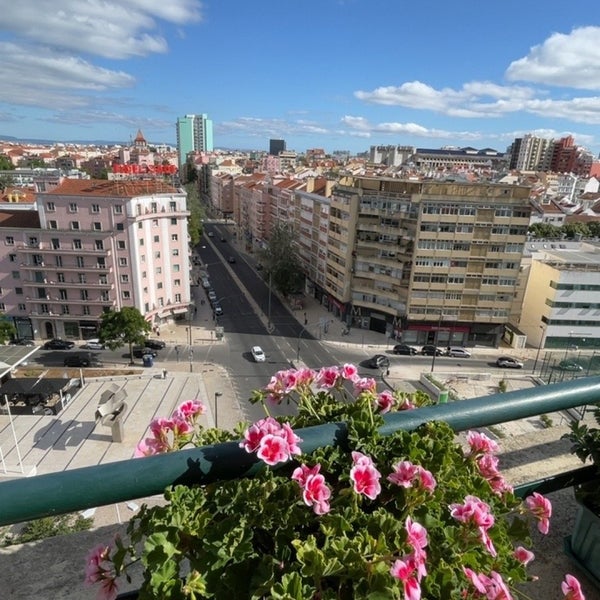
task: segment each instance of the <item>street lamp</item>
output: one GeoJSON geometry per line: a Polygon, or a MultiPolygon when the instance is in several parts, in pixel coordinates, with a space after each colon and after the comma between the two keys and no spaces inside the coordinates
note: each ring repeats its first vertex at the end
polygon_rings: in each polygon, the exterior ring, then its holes
{"type": "Polygon", "coordinates": [[[434,372],[435,362],[436,357],[438,348],[437,346],[439,339],[439,333],[441,326],[443,313],[440,309],[437,329],[434,336],[434,347],[432,355],[431,372],[432,373],[434,372]]]}
{"type": "Polygon", "coordinates": [[[218,397],[222,396],[222,392],[215,392],[214,395],[214,412],[215,428],[218,428],[218,397]]]}
{"type": "Polygon", "coordinates": [[[195,311],[195,305],[192,301],[189,306],[188,311],[188,326],[189,348],[189,369],[190,373],[193,372],[193,347],[192,342],[193,344],[192,333],[192,317],[195,311]]]}

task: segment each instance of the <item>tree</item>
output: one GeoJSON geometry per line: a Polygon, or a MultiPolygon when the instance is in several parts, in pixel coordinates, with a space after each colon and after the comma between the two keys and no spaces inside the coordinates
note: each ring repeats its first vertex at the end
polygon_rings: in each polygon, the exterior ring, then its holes
{"type": "Polygon", "coordinates": [[[8,157],[4,155],[0,155],[0,170],[4,171],[7,170],[14,170],[15,168],[14,164],[12,162],[8,157]]]}
{"type": "Polygon", "coordinates": [[[109,349],[114,350],[126,344],[129,346],[129,351],[131,363],[134,363],[133,350],[133,345],[142,345],[151,329],[151,325],[143,316],[137,308],[133,307],[124,307],[119,311],[111,310],[103,314],[101,318],[101,323],[99,331],[99,338],[109,349]]]}
{"type": "Polygon", "coordinates": [[[580,222],[569,222],[564,224],[561,228],[562,231],[568,239],[574,238],[578,234],[584,237],[590,237],[590,230],[587,224],[580,222]]]}
{"type": "Polygon", "coordinates": [[[202,224],[204,216],[204,211],[200,201],[197,183],[189,183],[184,186],[187,197],[187,208],[190,213],[190,216],[188,220],[188,232],[190,239],[190,243],[192,247],[197,245],[200,241],[202,233],[202,224]]]}
{"type": "Polygon", "coordinates": [[[267,248],[259,252],[260,259],[264,266],[264,276],[271,279],[272,284],[284,297],[301,289],[303,278],[302,270],[294,242],[294,233],[292,228],[286,225],[278,225],[273,231],[267,248]]]}
{"type": "Polygon", "coordinates": [[[12,338],[16,333],[16,328],[9,319],[4,314],[0,313],[0,343],[4,344],[12,338]]]}
{"type": "Polygon", "coordinates": [[[557,239],[561,237],[560,234],[561,233],[560,228],[550,224],[544,223],[533,223],[529,228],[529,233],[538,238],[552,238],[557,239]]]}
{"type": "Polygon", "coordinates": [[[14,180],[12,176],[8,175],[0,175],[0,191],[3,191],[14,184],[14,180]]]}

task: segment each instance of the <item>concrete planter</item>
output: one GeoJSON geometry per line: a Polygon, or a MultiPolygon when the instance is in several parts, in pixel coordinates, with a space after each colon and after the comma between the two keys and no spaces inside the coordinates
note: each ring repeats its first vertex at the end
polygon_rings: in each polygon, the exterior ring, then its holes
{"type": "Polygon", "coordinates": [[[584,504],[578,501],[579,507],[574,526],[572,535],[565,539],[565,552],[569,557],[588,577],[599,590],[600,588],[600,516],[596,514],[584,504]]]}

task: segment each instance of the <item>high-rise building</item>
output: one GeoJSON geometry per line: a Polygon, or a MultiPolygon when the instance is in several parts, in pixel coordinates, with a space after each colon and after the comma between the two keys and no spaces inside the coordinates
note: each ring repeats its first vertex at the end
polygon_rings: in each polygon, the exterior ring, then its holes
{"type": "Polygon", "coordinates": [[[280,152],[284,152],[286,149],[286,145],[285,140],[279,139],[270,139],[269,144],[269,154],[275,156],[279,155],[280,152]]]}
{"type": "Polygon", "coordinates": [[[177,144],[180,170],[186,162],[187,155],[191,152],[213,152],[213,125],[212,120],[208,119],[207,114],[192,115],[177,118],[177,144]]]}

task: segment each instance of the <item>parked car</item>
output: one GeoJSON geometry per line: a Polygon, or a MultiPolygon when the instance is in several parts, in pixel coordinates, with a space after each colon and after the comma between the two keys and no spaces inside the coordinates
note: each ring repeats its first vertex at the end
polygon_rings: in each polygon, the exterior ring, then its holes
{"type": "Polygon", "coordinates": [[[263,265],[260,263],[256,263],[256,266],[255,267],[257,271],[259,271],[263,269],[263,265]]]}
{"type": "Polygon", "coordinates": [[[266,357],[261,347],[259,346],[255,346],[251,348],[251,353],[253,358],[255,362],[264,362],[266,361],[266,357]]]}
{"type": "Polygon", "coordinates": [[[214,237],[214,233],[211,231],[209,231],[207,235],[211,238],[214,237]]]}
{"type": "Polygon", "coordinates": [[[446,355],[452,357],[467,358],[471,358],[471,352],[463,347],[450,347],[447,351],[446,355]]]}
{"type": "Polygon", "coordinates": [[[73,367],[85,367],[94,366],[99,364],[96,358],[89,352],[77,352],[67,354],[64,359],[64,366],[73,367]]]}
{"type": "Polygon", "coordinates": [[[568,359],[566,360],[561,360],[557,366],[558,369],[565,371],[575,372],[579,372],[583,371],[583,367],[578,363],[568,359]]]}
{"type": "Polygon", "coordinates": [[[502,368],[523,368],[524,364],[523,362],[515,358],[507,356],[500,356],[496,361],[496,366],[502,368]]]}
{"type": "Polygon", "coordinates": [[[151,348],[147,347],[138,346],[134,346],[133,349],[133,356],[137,358],[141,358],[146,355],[152,355],[150,356],[155,357],[157,356],[157,352],[151,348]]]}
{"type": "Polygon", "coordinates": [[[236,261],[235,257],[231,256],[229,256],[228,259],[228,263],[232,264],[236,263],[236,261]]]}
{"type": "Polygon", "coordinates": [[[223,315],[223,310],[221,306],[218,302],[217,302],[213,304],[213,309],[214,313],[216,316],[220,316],[223,315]]]}
{"type": "Polygon", "coordinates": [[[215,291],[211,289],[207,291],[207,296],[210,302],[215,302],[217,299],[217,295],[215,291]]]}
{"type": "Polygon", "coordinates": [[[367,361],[367,365],[372,368],[385,368],[389,367],[390,363],[389,359],[386,355],[378,354],[372,357],[367,361]]]}
{"type": "Polygon", "coordinates": [[[396,354],[405,355],[413,355],[417,354],[417,349],[413,347],[406,344],[398,344],[393,347],[392,353],[396,354]]]}
{"type": "Polygon", "coordinates": [[[155,350],[159,350],[164,348],[166,347],[166,343],[162,340],[152,339],[146,339],[144,343],[145,347],[148,348],[155,350]]]}
{"type": "Polygon", "coordinates": [[[444,354],[443,350],[434,345],[424,345],[421,349],[421,354],[423,355],[432,356],[435,354],[436,356],[440,356],[444,354]]]}
{"type": "Polygon", "coordinates": [[[220,239],[221,242],[225,242],[227,241],[225,237],[222,236],[220,239]]]}
{"type": "Polygon", "coordinates": [[[97,350],[102,350],[105,348],[105,344],[101,342],[98,338],[94,338],[94,339],[87,340],[81,347],[82,349],[97,350]]]}
{"type": "Polygon", "coordinates": [[[202,277],[201,280],[202,287],[206,290],[210,288],[211,286],[209,279],[206,277],[202,277]]]}
{"type": "Polygon", "coordinates": [[[48,350],[67,350],[71,349],[75,346],[75,342],[59,339],[52,339],[43,344],[43,349],[48,350]]]}
{"type": "Polygon", "coordinates": [[[16,339],[12,339],[9,343],[11,345],[29,346],[33,346],[35,345],[33,340],[31,339],[22,339],[14,338],[16,339]]]}

